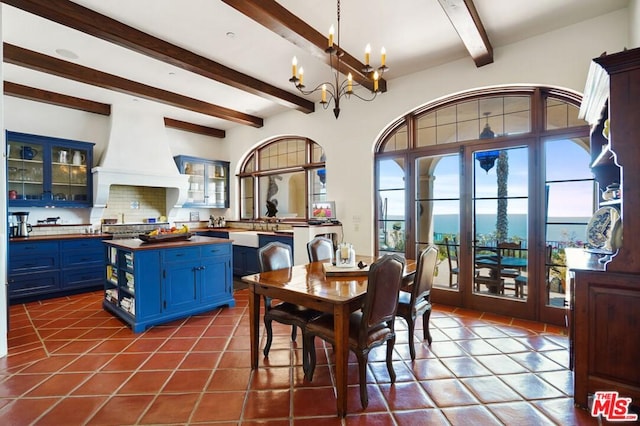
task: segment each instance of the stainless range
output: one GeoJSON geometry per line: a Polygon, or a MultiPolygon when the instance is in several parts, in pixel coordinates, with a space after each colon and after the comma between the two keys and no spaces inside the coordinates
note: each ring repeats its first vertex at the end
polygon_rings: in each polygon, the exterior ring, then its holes
{"type": "Polygon", "coordinates": [[[102,233],[111,234],[113,239],[126,239],[137,238],[141,234],[151,231],[158,228],[170,228],[169,223],[167,222],[161,222],[157,223],[140,223],[118,224],[102,224],[102,233]]]}

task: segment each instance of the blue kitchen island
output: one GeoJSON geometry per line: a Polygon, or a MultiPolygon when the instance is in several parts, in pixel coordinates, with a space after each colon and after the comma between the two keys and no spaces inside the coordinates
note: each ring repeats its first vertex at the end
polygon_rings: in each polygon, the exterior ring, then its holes
{"type": "Polygon", "coordinates": [[[121,319],[131,326],[133,332],[140,332],[154,325],[165,323],[224,306],[235,307],[233,295],[232,264],[232,240],[195,235],[186,240],[147,243],[137,239],[129,239],[104,241],[105,247],[106,272],[103,308],[121,319]]]}

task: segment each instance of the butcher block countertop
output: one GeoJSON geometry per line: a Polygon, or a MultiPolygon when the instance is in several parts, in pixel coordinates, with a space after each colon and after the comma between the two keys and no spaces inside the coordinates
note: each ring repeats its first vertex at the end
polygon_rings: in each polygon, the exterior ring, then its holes
{"type": "Polygon", "coordinates": [[[160,242],[152,242],[154,243],[145,242],[139,239],[122,239],[106,241],[108,245],[120,248],[128,249],[133,251],[140,250],[152,250],[174,248],[181,248],[193,246],[216,244],[231,243],[231,240],[222,238],[200,236],[194,235],[188,240],[184,240],[160,242]]]}

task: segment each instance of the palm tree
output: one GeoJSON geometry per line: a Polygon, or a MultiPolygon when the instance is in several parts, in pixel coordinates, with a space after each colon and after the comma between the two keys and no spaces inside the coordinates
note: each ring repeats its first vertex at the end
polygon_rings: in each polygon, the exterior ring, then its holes
{"type": "Polygon", "coordinates": [[[500,242],[506,241],[508,236],[508,223],[507,208],[508,202],[507,198],[508,192],[508,175],[509,171],[508,164],[508,154],[507,150],[501,150],[498,157],[496,166],[497,184],[497,211],[496,234],[497,241],[500,242]]]}

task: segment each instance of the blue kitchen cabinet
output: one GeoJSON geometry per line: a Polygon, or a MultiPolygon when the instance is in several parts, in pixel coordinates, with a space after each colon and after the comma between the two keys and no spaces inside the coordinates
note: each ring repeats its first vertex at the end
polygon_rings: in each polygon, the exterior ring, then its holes
{"type": "Polygon", "coordinates": [[[234,275],[239,276],[254,274],[260,272],[259,262],[258,261],[257,248],[237,245],[233,245],[233,271],[234,275]]]}
{"type": "Polygon", "coordinates": [[[85,238],[81,239],[67,240],[60,241],[60,251],[62,258],[62,274],[61,289],[93,288],[91,287],[99,288],[103,283],[103,273],[104,269],[103,256],[104,248],[101,239],[93,238],[85,238]]]}
{"type": "Polygon", "coordinates": [[[162,280],[164,293],[163,310],[167,312],[178,312],[189,309],[197,304],[202,279],[201,274],[200,247],[187,247],[189,248],[171,249],[167,250],[163,253],[163,275],[162,280]]]}
{"type": "Polygon", "coordinates": [[[27,239],[16,239],[9,242],[8,271],[9,297],[10,303],[22,302],[54,297],[91,290],[98,289],[103,285],[104,261],[102,238],[83,237],[76,239],[49,239],[45,240],[27,239]]]}
{"type": "Polygon", "coordinates": [[[207,237],[195,236],[189,241],[179,243],[145,244],[138,240],[120,240],[106,242],[106,271],[104,308],[128,323],[134,332],[140,332],[152,326],[213,309],[224,305],[235,306],[231,271],[232,257],[231,243],[207,237]]]}
{"type": "Polygon", "coordinates": [[[9,245],[8,272],[8,290],[10,302],[21,299],[39,296],[60,291],[60,274],[59,245],[57,241],[27,241],[13,242],[9,245]]]}
{"type": "Polygon", "coordinates": [[[228,299],[233,294],[233,282],[231,258],[232,258],[232,244],[218,244],[216,245],[206,246],[201,248],[202,267],[201,272],[202,286],[201,299],[205,302],[211,302],[228,299]],[[210,283],[215,282],[221,283],[218,285],[207,285],[204,283],[210,283]]]}
{"type": "Polygon", "coordinates": [[[51,137],[6,131],[7,147],[7,190],[9,207],[91,207],[93,202],[93,189],[91,168],[94,143],[76,141],[51,137]]]}
{"type": "Polygon", "coordinates": [[[189,185],[187,199],[183,206],[188,207],[229,208],[229,162],[224,161],[212,160],[182,155],[173,157],[175,161],[180,173],[189,176],[189,185]]]}
{"type": "MultiPolygon", "coordinates": [[[[236,276],[241,276],[259,273],[260,269],[257,251],[258,251],[258,248],[238,245],[233,245],[233,274],[236,276]]],[[[259,248],[273,241],[281,242],[290,246],[293,254],[293,239],[291,236],[283,235],[264,234],[258,233],[259,248]]]]}

